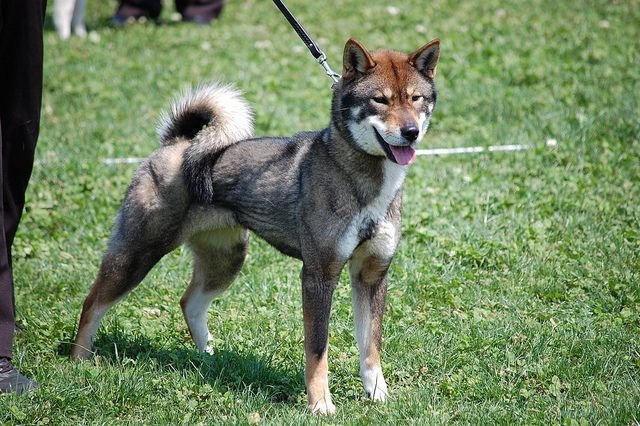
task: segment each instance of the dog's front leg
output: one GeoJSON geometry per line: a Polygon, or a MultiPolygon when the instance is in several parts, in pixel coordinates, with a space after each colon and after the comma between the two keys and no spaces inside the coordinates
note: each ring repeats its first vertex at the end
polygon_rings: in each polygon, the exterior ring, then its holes
{"type": "Polygon", "coordinates": [[[307,389],[309,409],[315,414],[335,414],[335,407],[332,402],[328,384],[328,330],[332,296],[338,280],[338,274],[328,274],[324,271],[310,268],[305,265],[302,272],[303,315],[304,319],[305,375],[305,381],[307,389]]]}
{"type": "Polygon", "coordinates": [[[356,334],[360,355],[360,373],[366,395],[376,401],[386,401],[388,394],[387,385],[382,372],[380,352],[382,337],[382,321],[386,303],[387,281],[387,272],[399,239],[399,228],[390,222],[383,222],[376,230],[374,238],[364,243],[356,249],[352,256],[349,267],[352,284],[352,296],[354,311],[356,334]]]}
{"type": "MultiPolygon", "coordinates": [[[[382,320],[384,311],[387,285],[386,268],[381,265],[374,268],[385,268],[384,272],[380,270],[373,271],[360,269],[352,264],[351,270],[352,282],[352,295],[357,339],[360,355],[360,373],[367,396],[377,401],[386,401],[388,394],[387,386],[382,372],[380,352],[382,329],[382,320]]],[[[374,262],[370,259],[364,263],[374,262]]]]}

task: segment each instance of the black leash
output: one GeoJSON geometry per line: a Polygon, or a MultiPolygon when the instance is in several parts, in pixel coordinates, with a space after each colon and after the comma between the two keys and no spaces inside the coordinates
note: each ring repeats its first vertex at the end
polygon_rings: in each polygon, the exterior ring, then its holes
{"type": "Polygon", "coordinates": [[[333,71],[327,63],[327,59],[325,54],[309,35],[292,14],[283,2],[279,0],[272,0],[282,13],[304,43],[318,63],[325,69],[326,74],[336,82],[340,79],[341,75],[333,71]]]}

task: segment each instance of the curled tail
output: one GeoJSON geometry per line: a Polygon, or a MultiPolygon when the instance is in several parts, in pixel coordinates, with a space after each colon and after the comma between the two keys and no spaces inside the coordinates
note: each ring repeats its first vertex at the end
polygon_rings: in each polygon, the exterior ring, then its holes
{"type": "Polygon", "coordinates": [[[253,115],[250,107],[239,91],[230,85],[213,83],[192,89],[172,104],[171,110],[163,115],[158,131],[161,143],[166,146],[185,140],[190,141],[190,146],[184,151],[183,166],[183,174],[188,190],[195,202],[212,202],[213,194],[212,169],[218,156],[224,149],[240,140],[253,137],[253,115]]]}

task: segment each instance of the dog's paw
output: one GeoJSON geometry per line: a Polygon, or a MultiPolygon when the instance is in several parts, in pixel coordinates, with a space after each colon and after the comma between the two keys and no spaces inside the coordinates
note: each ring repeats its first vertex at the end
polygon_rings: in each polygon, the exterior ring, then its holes
{"type": "Polygon", "coordinates": [[[375,401],[383,402],[387,400],[388,396],[388,390],[387,385],[381,370],[377,369],[372,369],[367,371],[363,372],[362,377],[365,392],[368,397],[375,401]]]}
{"type": "Polygon", "coordinates": [[[373,390],[369,391],[366,391],[367,397],[375,401],[380,402],[384,402],[387,400],[388,396],[388,392],[385,383],[384,386],[376,386],[373,390]]]}
{"type": "Polygon", "coordinates": [[[335,406],[332,402],[330,398],[326,398],[317,401],[313,404],[309,404],[309,408],[314,415],[331,415],[335,414],[336,410],[335,406]]]}
{"type": "Polygon", "coordinates": [[[94,353],[90,350],[85,347],[78,345],[74,345],[71,351],[70,358],[71,359],[75,361],[83,361],[91,359],[93,357],[94,353]]]}

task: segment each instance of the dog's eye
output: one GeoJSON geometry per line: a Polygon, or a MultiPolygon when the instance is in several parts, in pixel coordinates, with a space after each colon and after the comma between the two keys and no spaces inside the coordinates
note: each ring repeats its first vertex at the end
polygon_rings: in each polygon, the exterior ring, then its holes
{"type": "Polygon", "coordinates": [[[419,95],[415,95],[411,97],[413,102],[417,102],[421,100],[424,97],[419,95]]]}
{"type": "Polygon", "coordinates": [[[376,103],[386,105],[389,103],[386,97],[382,96],[376,96],[378,97],[373,97],[372,100],[376,103]]]}

